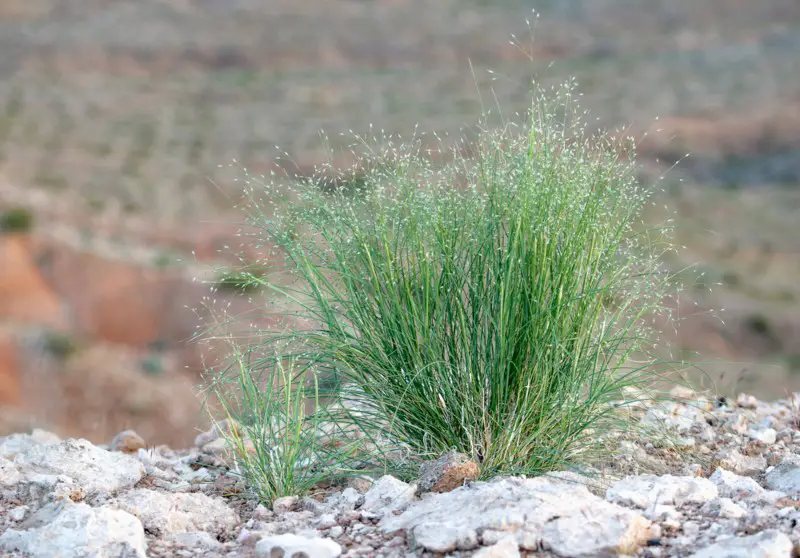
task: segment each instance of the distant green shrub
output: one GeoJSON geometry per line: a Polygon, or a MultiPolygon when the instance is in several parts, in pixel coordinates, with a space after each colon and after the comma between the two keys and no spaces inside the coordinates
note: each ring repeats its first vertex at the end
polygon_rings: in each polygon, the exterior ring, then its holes
{"type": "Polygon", "coordinates": [[[761,314],[751,314],[746,321],[747,327],[753,332],[757,334],[767,336],[771,335],[772,331],[768,318],[761,314]]]}
{"type": "Polygon", "coordinates": [[[78,348],[78,344],[72,336],[65,332],[50,330],[45,330],[41,336],[41,345],[44,351],[53,356],[59,360],[66,360],[77,352],[78,348]]]}
{"type": "Polygon", "coordinates": [[[140,364],[142,371],[151,376],[160,376],[164,374],[164,367],[162,355],[154,354],[141,359],[140,364]]]}
{"type": "Polygon", "coordinates": [[[0,232],[7,233],[28,232],[32,229],[34,220],[33,214],[29,210],[21,208],[17,208],[6,211],[0,214],[0,232]]]}

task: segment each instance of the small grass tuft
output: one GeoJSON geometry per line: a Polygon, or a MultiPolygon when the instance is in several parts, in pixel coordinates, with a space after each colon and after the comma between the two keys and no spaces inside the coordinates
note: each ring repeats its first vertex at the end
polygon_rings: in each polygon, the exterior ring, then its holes
{"type": "MultiPolygon", "coordinates": [[[[228,382],[214,381],[211,392],[216,398],[228,425],[237,425],[232,428],[218,428],[225,438],[234,463],[234,468],[246,481],[260,501],[269,505],[277,498],[307,493],[323,482],[327,482],[351,473],[348,469],[358,451],[358,440],[347,445],[338,443],[333,436],[325,434],[321,413],[313,410],[320,407],[320,395],[324,393],[315,376],[309,377],[299,372],[292,362],[277,361],[271,368],[263,368],[263,358],[254,357],[251,350],[242,351],[234,346],[233,356],[217,379],[227,377],[228,382]]],[[[335,425],[327,430],[328,434],[340,432],[335,425]]]]}
{"type": "Polygon", "coordinates": [[[140,366],[142,371],[149,376],[163,376],[165,372],[163,360],[162,356],[158,354],[152,354],[145,357],[140,360],[140,366]]]}
{"type": "Polygon", "coordinates": [[[37,337],[37,341],[36,345],[42,352],[54,358],[59,361],[63,361],[67,360],[77,353],[80,347],[75,338],[68,333],[49,329],[46,329],[41,331],[37,337]]]}

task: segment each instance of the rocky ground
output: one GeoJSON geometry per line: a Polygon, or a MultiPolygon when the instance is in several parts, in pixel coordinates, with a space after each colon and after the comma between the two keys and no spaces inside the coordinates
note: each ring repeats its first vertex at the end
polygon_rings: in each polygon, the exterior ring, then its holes
{"type": "MultiPolygon", "coordinates": [[[[440,553],[457,556],[504,557],[530,556],[755,557],[791,557],[800,550],[800,394],[768,404],[743,394],[735,400],[711,399],[683,390],[673,390],[674,400],[641,408],[641,423],[662,434],[622,441],[606,469],[588,477],[566,472],[535,478],[497,478],[490,481],[432,482],[428,477],[410,485],[392,477],[351,479],[349,485],[306,496],[280,498],[268,508],[254,500],[233,473],[216,468],[225,443],[213,431],[199,436],[193,449],[176,451],[163,446],[149,449],[135,432],[122,433],[107,446],[97,446],[80,439],[62,439],[41,429],[0,439],[0,552],[5,556],[47,557],[98,556],[280,556],[332,558],[339,556],[429,556],[440,553]]],[[[438,468],[447,477],[447,466],[438,468]]]]}

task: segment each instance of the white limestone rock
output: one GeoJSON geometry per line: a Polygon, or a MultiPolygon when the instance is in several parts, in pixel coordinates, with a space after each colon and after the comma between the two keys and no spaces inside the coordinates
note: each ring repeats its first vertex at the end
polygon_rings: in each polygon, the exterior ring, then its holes
{"type": "Polygon", "coordinates": [[[644,511],[644,516],[652,521],[667,522],[679,522],[683,519],[683,515],[676,507],[671,505],[656,504],[649,507],[644,511]]]}
{"type": "Polygon", "coordinates": [[[478,536],[476,531],[464,525],[458,525],[452,526],[446,523],[438,523],[433,522],[416,525],[412,530],[412,544],[416,547],[421,547],[429,551],[441,553],[449,553],[458,550],[472,550],[478,546],[478,536]]]}
{"type": "Polygon", "coordinates": [[[17,484],[22,480],[22,476],[17,466],[11,461],[0,456],[0,486],[5,486],[9,487],[17,484]]]}
{"type": "Polygon", "coordinates": [[[163,536],[202,531],[214,535],[218,535],[234,528],[238,522],[237,514],[221,499],[210,497],[201,493],[164,493],[142,488],[128,491],[112,501],[110,505],[139,517],[147,531],[157,536],[163,536]]]}
{"type": "Polygon", "coordinates": [[[479,549],[473,556],[473,558],[520,558],[519,546],[515,537],[511,536],[507,536],[490,546],[479,549]]]}
{"type": "Polygon", "coordinates": [[[775,491],[766,490],[762,487],[752,478],[737,475],[720,467],[719,466],[709,478],[717,487],[720,496],[736,500],[741,498],[754,499],[767,502],[773,502],[785,496],[785,494],[775,491]]]}
{"type": "Polygon", "coordinates": [[[333,494],[326,500],[326,504],[333,510],[342,511],[351,511],[364,505],[365,499],[364,495],[363,495],[353,488],[347,486],[341,493],[333,494]]]}
{"type": "Polygon", "coordinates": [[[650,535],[650,523],[638,513],[604,501],[590,493],[584,485],[553,478],[540,477],[535,479],[507,478],[475,483],[450,492],[410,503],[407,509],[399,515],[385,515],[379,525],[382,531],[389,534],[402,530],[413,533],[415,542],[429,550],[440,552],[471,547],[481,533],[485,544],[487,532],[504,532],[515,535],[520,547],[529,551],[549,546],[556,554],[564,556],[584,556],[619,553],[633,553],[650,535]]]}
{"type": "Polygon", "coordinates": [[[95,494],[110,494],[132,487],[141,479],[145,472],[141,463],[135,458],[125,454],[103,450],[85,440],[79,439],[68,439],[58,444],[40,444],[32,446],[15,457],[14,464],[19,470],[22,476],[19,484],[40,494],[60,485],[66,485],[73,489],[80,489],[88,495],[95,494]]]}
{"type": "Polygon", "coordinates": [[[309,538],[288,533],[263,538],[256,543],[255,548],[256,555],[269,557],[280,556],[287,558],[304,555],[308,558],[337,558],[342,552],[341,545],[329,539],[317,538],[309,538]]]}
{"type": "Polygon", "coordinates": [[[778,491],[793,495],[800,494],[800,464],[794,459],[787,459],[778,465],[765,476],[765,483],[768,488],[778,491]]]}
{"type": "Polygon", "coordinates": [[[747,514],[747,510],[729,498],[719,498],[706,503],[702,508],[704,513],[711,516],[729,519],[739,519],[745,517],[747,514]]]}
{"type": "Polygon", "coordinates": [[[17,455],[25,452],[36,446],[58,444],[61,440],[57,435],[40,429],[34,429],[30,434],[13,434],[1,439],[0,440],[0,457],[4,457],[8,459],[12,459],[17,455]]]}
{"type": "Polygon", "coordinates": [[[632,554],[650,537],[650,522],[641,516],[598,499],[595,505],[588,506],[581,512],[558,518],[548,522],[542,531],[541,537],[544,548],[548,549],[560,556],[569,557],[592,557],[609,553],[632,554]]]}
{"type": "Polygon", "coordinates": [[[758,474],[764,471],[767,467],[767,461],[765,457],[761,456],[748,456],[744,455],[734,448],[728,448],[717,453],[716,457],[721,467],[738,475],[749,476],[758,474]]]}
{"type": "Polygon", "coordinates": [[[416,499],[415,495],[416,487],[403,482],[389,475],[385,475],[376,481],[364,495],[364,500],[361,506],[361,510],[368,512],[380,512],[386,514],[392,513],[392,511],[404,509],[408,504],[416,499]]]}
{"type": "Polygon", "coordinates": [[[126,512],[106,507],[94,508],[82,503],[49,503],[39,510],[17,528],[8,530],[0,538],[0,551],[25,553],[33,558],[74,558],[97,557],[142,558],[146,557],[146,542],[143,526],[137,518],[126,512]]]}
{"type": "Polygon", "coordinates": [[[744,393],[740,393],[736,399],[736,403],[738,407],[746,409],[756,409],[759,403],[758,399],[753,396],[749,394],[744,393]]]}
{"type": "Polygon", "coordinates": [[[703,504],[717,497],[718,493],[717,487],[709,480],[697,477],[687,476],[678,477],[670,475],[660,476],[644,475],[635,477],[630,477],[620,480],[610,487],[606,493],[606,499],[610,502],[642,509],[647,509],[660,504],[667,505],[681,506],[687,503],[703,504]]]}
{"type": "Polygon", "coordinates": [[[772,428],[766,428],[760,429],[750,428],[747,433],[748,437],[752,439],[760,442],[766,445],[771,445],[775,443],[777,439],[777,432],[772,428]]]}
{"type": "Polygon", "coordinates": [[[18,522],[22,521],[25,517],[29,510],[28,506],[22,505],[11,508],[8,513],[9,518],[13,521],[18,522]]]}
{"type": "Polygon", "coordinates": [[[788,536],[774,529],[770,529],[750,536],[740,537],[732,537],[725,539],[692,554],[692,558],[788,558],[792,556],[793,545],[788,536]]]}
{"type": "Polygon", "coordinates": [[[705,411],[702,405],[696,402],[688,403],[673,401],[664,401],[650,408],[642,419],[642,425],[658,428],[666,427],[679,433],[687,433],[694,425],[701,424],[705,424],[705,411]]]}
{"type": "Polygon", "coordinates": [[[187,532],[174,534],[167,537],[168,541],[181,547],[203,552],[212,551],[217,551],[222,548],[222,544],[209,533],[202,531],[196,532],[187,532]]]}

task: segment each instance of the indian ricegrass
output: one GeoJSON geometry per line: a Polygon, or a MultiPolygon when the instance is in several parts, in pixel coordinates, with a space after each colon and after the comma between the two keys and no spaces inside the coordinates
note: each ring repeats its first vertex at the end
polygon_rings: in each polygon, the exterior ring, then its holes
{"type": "Polygon", "coordinates": [[[651,352],[659,338],[650,321],[669,310],[663,302],[673,287],[670,275],[661,268],[660,255],[671,248],[667,229],[641,228],[639,215],[654,191],[636,181],[633,144],[623,145],[609,136],[589,135],[567,88],[554,96],[536,96],[529,115],[519,123],[507,123],[499,129],[479,125],[469,151],[454,149],[434,163],[422,138],[399,144],[392,139],[356,142],[361,187],[356,196],[320,188],[315,179],[297,179],[289,188],[294,203],[276,204],[288,192],[285,185],[246,175],[249,221],[257,231],[254,242],[274,247],[271,262],[280,261],[291,281],[266,286],[294,306],[290,313],[304,317],[313,327],[264,335],[259,344],[266,350],[280,342],[293,348],[279,358],[292,358],[307,375],[323,367],[336,376],[337,391],[329,394],[329,419],[368,434],[376,449],[396,449],[421,459],[456,450],[479,462],[484,477],[500,473],[536,474],[603,459],[607,435],[628,431],[636,420],[624,409],[635,402],[630,393],[649,393],[667,366],[651,352]],[[303,234],[289,234],[287,224],[299,224],[303,234]]]}

